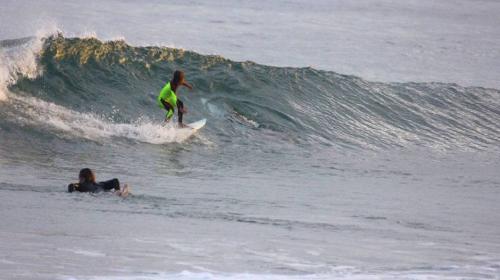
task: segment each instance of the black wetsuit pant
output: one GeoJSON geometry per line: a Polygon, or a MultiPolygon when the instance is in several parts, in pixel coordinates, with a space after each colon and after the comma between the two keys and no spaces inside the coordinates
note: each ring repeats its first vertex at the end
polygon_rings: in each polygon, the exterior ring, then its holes
{"type": "MultiPolygon", "coordinates": [[[[177,104],[178,118],[178,122],[181,123],[182,123],[183,117],[183,112],[182,112],[184,107],[183,102],[179,99],[177,99],[177,104]]],[[[174,112],[174,108],[167,102],[163,100],[161,100],[162,103],[166,111],[168,112],[171,108],[174,112]]]]}
{"type": "Polygon", "coordinates": [[[105,191],[109,191],[113,189],[119,191],[120,189],[120,184],[118,179],[115,178],[110,180],[97,183],[97,185],[103,189],[105,191]]]}
{"type": "Polygon", "coordinates": [[[117,191],[121,190],[120,189],[120,185],[119,180],[115,178],[110,180],[96,183],[75,183],[68,185],[68,192],[78,191],[81,192],[90,192],[94,193],[102,191],[109,191],[113,189],[117,191]]]}

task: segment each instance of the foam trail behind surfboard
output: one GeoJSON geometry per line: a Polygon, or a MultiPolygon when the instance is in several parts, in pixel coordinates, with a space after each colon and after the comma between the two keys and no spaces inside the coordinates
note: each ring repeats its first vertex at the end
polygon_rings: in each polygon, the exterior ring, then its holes
{"type": "Polygon", "coordinates": [[[6,101],[13,104],[17,110],[3,113],[14,115],[11,117],[24,125],[35,126],[42,129],[53,130],[57,133],[65,137],[79,137],[97,141],[104,138],[122,137],[142,142],[154,144],[162,144],[174,142],[182,142],[194,134],[197,131],[193,129],[181,129],[177,128],[172,124],[164,126],[159,123],[154,123],[150,121],[141,121],[134,123],[113,123],[97,115],[90,113],[83,113],[72,110],[65,107],[33,97],[13,95],[6,101]]]}

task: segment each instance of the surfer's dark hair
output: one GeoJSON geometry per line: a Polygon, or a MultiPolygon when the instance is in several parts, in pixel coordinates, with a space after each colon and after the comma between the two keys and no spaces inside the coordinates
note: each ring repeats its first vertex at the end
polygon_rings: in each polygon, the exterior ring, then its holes
{"type": "Polygon", "coordinates": [[[173,80],[172,78],[171,83],[175,85],[176,88],[180,83],[182,83],[184,80],[184,72],[179,70],[176,70],[173,75],[173,80]]]}
{"type": "Polygon", "coordinates": [[[95,176],[94,172],[91,169],[87,168],[83,168],[85,169],[81,169],[79,173],[79,177],[80,183],[95,183],[95,176]]]}

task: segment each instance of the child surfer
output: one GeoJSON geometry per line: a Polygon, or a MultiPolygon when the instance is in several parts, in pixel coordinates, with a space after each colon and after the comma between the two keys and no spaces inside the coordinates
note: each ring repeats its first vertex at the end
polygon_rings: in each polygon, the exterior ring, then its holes
{"type": "Polygon", "coordinates": [[[159,106],[167,111],[165,121],[168,122],[172,117],[174,113],[176,106],[178,111],[178,123],[181,128],[186,126],[182,123],[183,119],[183,114],[188,112],[187,111],[182,101],[178,99],[176,94],[180,86],[184,86],[192,90],[192,86],[186,82],[184,76],[184,71],[176,70],[173,75],[172,80],[165,85],[161,91],[157,99],[157,102],[159,106]]]}

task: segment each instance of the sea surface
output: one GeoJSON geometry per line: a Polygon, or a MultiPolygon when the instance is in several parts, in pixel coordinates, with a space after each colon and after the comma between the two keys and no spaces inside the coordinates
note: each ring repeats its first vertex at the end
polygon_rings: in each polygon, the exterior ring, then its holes
{"type": "Polygon", "coordinates": [[[148,279],[500,279],[500,17],[500,3],[491,1],[206,1],[39,1],[1,1],[0,13],[0,279],[148,279]],[[176,69],[182,69],[194,89],[181,88],[177,94],[187,107],[186,122],[207,118],[207,125],[193,135],[163,122],[165,112],[155,104],[158,92],[176,69]],[[130,185],[131,193],[126,199],[110,193],[66,193],[68,183],[77,181],[80,168],[93,168],[99,181],[114,178],[130,185]]]}

